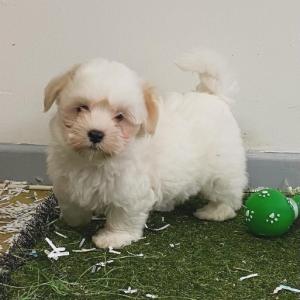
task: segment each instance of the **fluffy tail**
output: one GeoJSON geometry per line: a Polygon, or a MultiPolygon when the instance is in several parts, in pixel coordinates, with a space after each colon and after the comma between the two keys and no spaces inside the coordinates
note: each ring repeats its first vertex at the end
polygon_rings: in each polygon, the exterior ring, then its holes
{"type": "Polygon", "coordinates": [[[199,92],[203,92],[217,95],[221,96],[230,97],[234,95],[238,90],[238,86],[236,81],[231,71],[230,71],[226,62],[223,58],[216,53],[210,50],[194,50],[194,51],[187,53],[175,62],[178,67],[183,70],[186,71],[196,72],[199,75],[200,82],[195,89],[199,92]]]}

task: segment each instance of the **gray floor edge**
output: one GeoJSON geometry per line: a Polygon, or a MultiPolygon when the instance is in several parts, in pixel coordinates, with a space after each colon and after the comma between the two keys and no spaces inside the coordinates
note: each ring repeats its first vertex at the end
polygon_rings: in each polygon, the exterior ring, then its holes
{"type": "MultiPolygon", "coordinates": [[[[296,187],[300,186],[300,153],[290,153],[268,152],[251,151],[247,153],[249,181],[249,187],[265,186],[279,188],[283,188],[286,181],[291,187],[296,187]]],[[[21,144],[0,144],[0,180],[6,179],[21,180],[21,181],[25,180],[31,183],[36,182],[36,179],[42,180],[46,184],[50,183],[46,173],[46,165],[45,161],[46,155],[46,146],[21,144]]]]}

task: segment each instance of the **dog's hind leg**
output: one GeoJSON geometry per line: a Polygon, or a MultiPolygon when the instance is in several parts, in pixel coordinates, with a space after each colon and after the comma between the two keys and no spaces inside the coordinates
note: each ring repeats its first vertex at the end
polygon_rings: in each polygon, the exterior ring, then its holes
{"type": "Polygon", "coordinates": [[[197,218],[205,220],[223,221],[229,219],[236,217],[236,211],[241,207],[242,203],[242,199],[245,179],[241,176],[235,180],[234,179],[220,178],[215,180],[209,184],[205,186],[201,193],[205,198],[209,200],[209,203],[202,208],[197,210],[194,214],[197,218]]]}

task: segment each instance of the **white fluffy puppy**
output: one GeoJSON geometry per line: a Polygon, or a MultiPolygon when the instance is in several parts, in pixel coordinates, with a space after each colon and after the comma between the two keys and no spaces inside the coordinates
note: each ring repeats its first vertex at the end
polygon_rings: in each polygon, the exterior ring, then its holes
{"type": "Polygon", "coordinates": [[[232,82],[226,73],[225,65],[218,56],[207,52],[194,52],[184,57],[178,64],[183,69],[197,72],[201,80],[196,91],[184,94],[174,93],[164,99],[157,98],[151,89],[132,70],[117,62],[99,59],[76,66],[67,72],[51,80],[46,88],[44,103],[46,112],[56,100],[58,109],[50,125],[52,137],[48,153],[48,172],[54,186],[54,192],[59,202],[62,216],[70,226],[80,226],[89,222],[93,214],[105,214],[107,219],[105,227],[97,232],[92,241],[100,248],[111,247],[119,248],[141,238],[145,222],[151,210],[171,210],[176,204],[181,203],[193,195],[200,193],[209,200],[208,204],[195,212],[195,216],[201,219],[221,221],[235,217],[235,211],[241,207],[243,190],[247,182],[245,167],[245,155],[238,126],[227,103],[227,92],[231,87],[232,82]]]}

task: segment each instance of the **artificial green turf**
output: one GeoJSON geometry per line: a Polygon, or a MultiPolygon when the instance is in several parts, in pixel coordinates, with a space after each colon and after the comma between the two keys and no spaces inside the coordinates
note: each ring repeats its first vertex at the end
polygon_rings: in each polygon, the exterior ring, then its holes
{"type": "MultiPolygon", "coordinates": [[[[198,205],[195,199],[169,213],[152,213],[148,223],[149,227],[160,227],[166,223],[172,224],[167,229],[157,232],[145,230],[145,238],[136,243],[121,250],[121,255],[109,253],[103,249],[88,253],[72,253],[67,257],[62,257],[57,261],[49,260],[43,251],[50,248],[43,240],[35,248],[38,252],[38,257],[32,259],[13,273],[11,285],[8,289],[11,299],[149,299],[144,296],[148,293],[156,295],[161,299],[277,299],[272,293],[275,287],[282,283],[295,287],[300,287],[300,266],[299,262],[300,248],[300,227],[298,222],[284,237],[273,239],[257,238],[246,232],[242,210],[236,219],[224,222],[204,222],[193,217],[192,213],[198,205]],[[94,273],[90,272],[93,264],[114,258],[114,262],[94,273]],[[118,290],[129,287],[139,290],[136,294],[127,295],[118,290]],[[240,277],[251,273],[259,273],[258,277],[239,282],[240,277]],[[144,257],[134,257],[129,253],[136,254],[143,253],[144,257]],[[180,243],[174,247],[169,246],[173,244],[180,243]],[[166,219],[162,222],[161,216],[166,219]]],[[[78,245],[83,236],[83,232],[77,232],[57,222],[57,231],[67,235],[68,239],[61,238],[53,233],[49,233],[49,238],[58,246],[66,246],[67,250],[78,249],[78,245]]],[[[298,299],[298,295],[286,291],[282,291],[277,295],[278,299],[298,299]]],[[[83,247],[88,248],[93,246],[89,240],[83,247]]]]}

